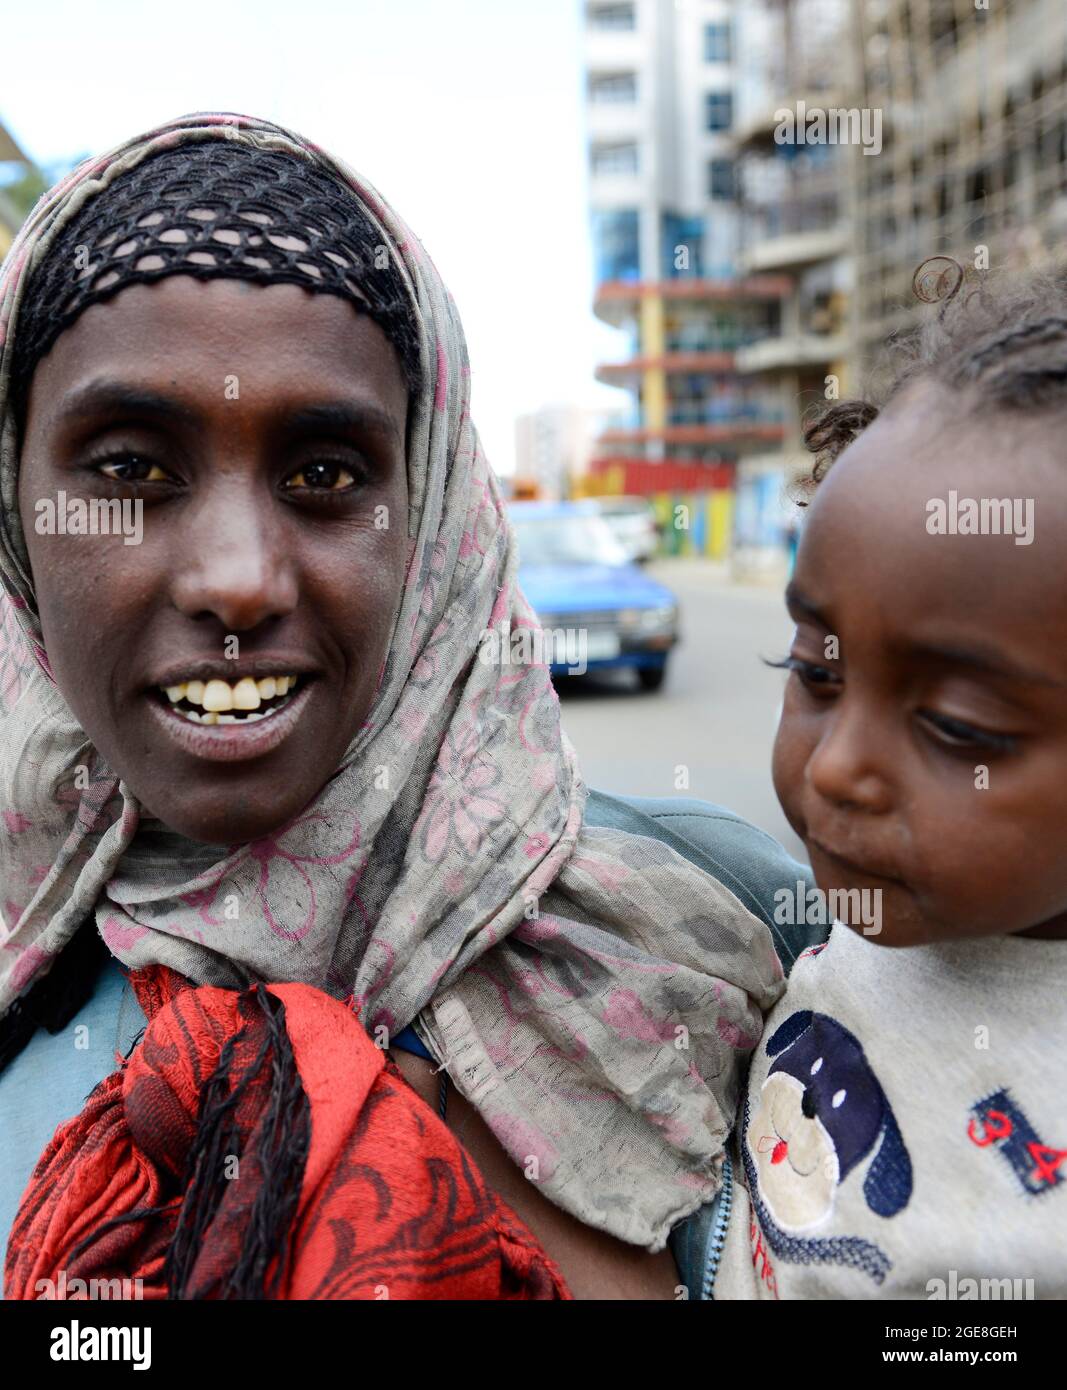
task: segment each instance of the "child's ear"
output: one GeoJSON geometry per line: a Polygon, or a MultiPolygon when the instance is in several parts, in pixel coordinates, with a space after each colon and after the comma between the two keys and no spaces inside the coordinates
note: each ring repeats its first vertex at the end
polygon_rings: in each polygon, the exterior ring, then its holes
{"type": "Polygon", "coordinates": [[[908,1153],[889,1104],[886,1099],[884,1114],[885,1120],[881,1143],[864,1182],[864,1195],[871,1210],[882,1217],[892,1217],[909,1202],[912,1190],[912,1167],[908,1153]]]}
{"type": "Polygon", "coordinates": [[[811,1026],[813,1015],[812,1010],[802,1010],[791,1015],[775,1032],[766,1044],[767,1055],[773,1057],[793,1043],[804,1032],[811,1026]]]}

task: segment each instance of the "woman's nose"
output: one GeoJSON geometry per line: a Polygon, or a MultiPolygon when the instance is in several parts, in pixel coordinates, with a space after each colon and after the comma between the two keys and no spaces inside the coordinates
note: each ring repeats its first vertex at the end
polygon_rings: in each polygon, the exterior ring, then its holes
{"type": "Polygon", "coordinates": [[[845,694],[838,700],[823,725],[820,738],[809,758],[806,769],[806,778],[815,792],[825,800],[835,805],[876,813],[888,810],[891,804],[891,784],[887,761],[888,741],[869,707],[862,707],[845,694]]]}
{"type": "Polygon", "coordinates": [[[272,618],[281,618],[293,611],[298,601],[298,584],[292,549],[285,542],[284,529],[270,513],[270,504],[261,506],[231,498],[210,508],[201,507],[183,530],[172,591],[173,604],[188,618],[215,617],[226,632],[247,631],[272,618]]]}

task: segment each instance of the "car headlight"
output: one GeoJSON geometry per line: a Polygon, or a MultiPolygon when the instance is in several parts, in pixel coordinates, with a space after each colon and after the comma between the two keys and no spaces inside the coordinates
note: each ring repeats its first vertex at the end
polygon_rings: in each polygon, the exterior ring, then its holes
{"type": "Polygon", "coordinates": [[[676,605],[669,605],[642,610],[640,614],[640,627],[645,631],[657,631],[673,629],[677,625],[678,610],[676,605]]]}

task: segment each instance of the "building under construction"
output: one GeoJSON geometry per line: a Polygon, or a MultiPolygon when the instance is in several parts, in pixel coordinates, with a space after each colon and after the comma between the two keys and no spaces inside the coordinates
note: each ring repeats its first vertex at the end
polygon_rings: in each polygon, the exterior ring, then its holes
{"type": "Polygon", "coordinates": [[[854,266],[853,345],[865,385],[877,378],[881,344],[913,321],[917,303],[912,287],[913,272],[925,258],[940,254],[954,257],[972,274],[1050,261],[1067,245],[1067,2],[1061,0],[854,0],[852,7],[853,68],[859,105],[882,114],[882,149],[875,157],[851,150],[852,185],[851,250],[854,266]]]}
{"type": "MultiPolygon", "coordinates": [[[[2,187],[0,187],[0,259],[4,256],[9,249],[22,221],[22,212],[9,198],[2,187]]],[[[30,162],[13,137],[2,123],[0,123],[0,166],[16,167],[20,172],[30,167],[30,162]]]]}
{"type": "Polygon", "coordinates": [[[597,375],[632,391],[632,417],[599,438],[593,464],[607,490],[698,489],[714,503],[710,551],[748,549],[774,531],[783,482],[806,461],[799,439],[806,411],[825,395],[877,390],[883,344],[915,321],[914,271],[927,257],[952,256],[972,275],[1051,261],[1067,246],[1067,0],[586,0],[597,313],[631,331],[631,350],[622,360],[602,365],[597,375]],[[694,477],[673,477],[684,463],[694,477]]]}
{"type": "Polygon", "coordinates": [[[789,276],[744,273],[739,264],[740,227],[734,144],[740,48],[736,8],[731,0],[586,0],[584,33],[591,208],[596,314],[624,332],[619,357],[599,367],[597,377],[628,392],[630,406],[596,439],[586,489],[609,493],[641,493],[654,499],[673,548],[718,556],[730,551],[735,530],[735,502],[745,487],[745,459],[780,450],[785,428],[780,382],[772,375],[738,370],[737,353],[778,335],[782,302],[793,288],[789,276]],[[667,525],[680,501],[689,524],[683,530],[667,525]]]}

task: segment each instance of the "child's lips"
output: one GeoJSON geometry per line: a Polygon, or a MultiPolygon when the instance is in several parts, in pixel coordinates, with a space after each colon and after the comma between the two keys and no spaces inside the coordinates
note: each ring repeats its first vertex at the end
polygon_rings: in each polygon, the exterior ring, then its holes
{"type": "Polygon", "coordinates": [[[808,837],[807,844],[809,855],[813,851],[850,876],[865,879],[876,879],[904,886],[905,881],[898,868],[878,861],[868,860],[861,861],[847,857],[831,849],[813,837],[808,837]]]}

